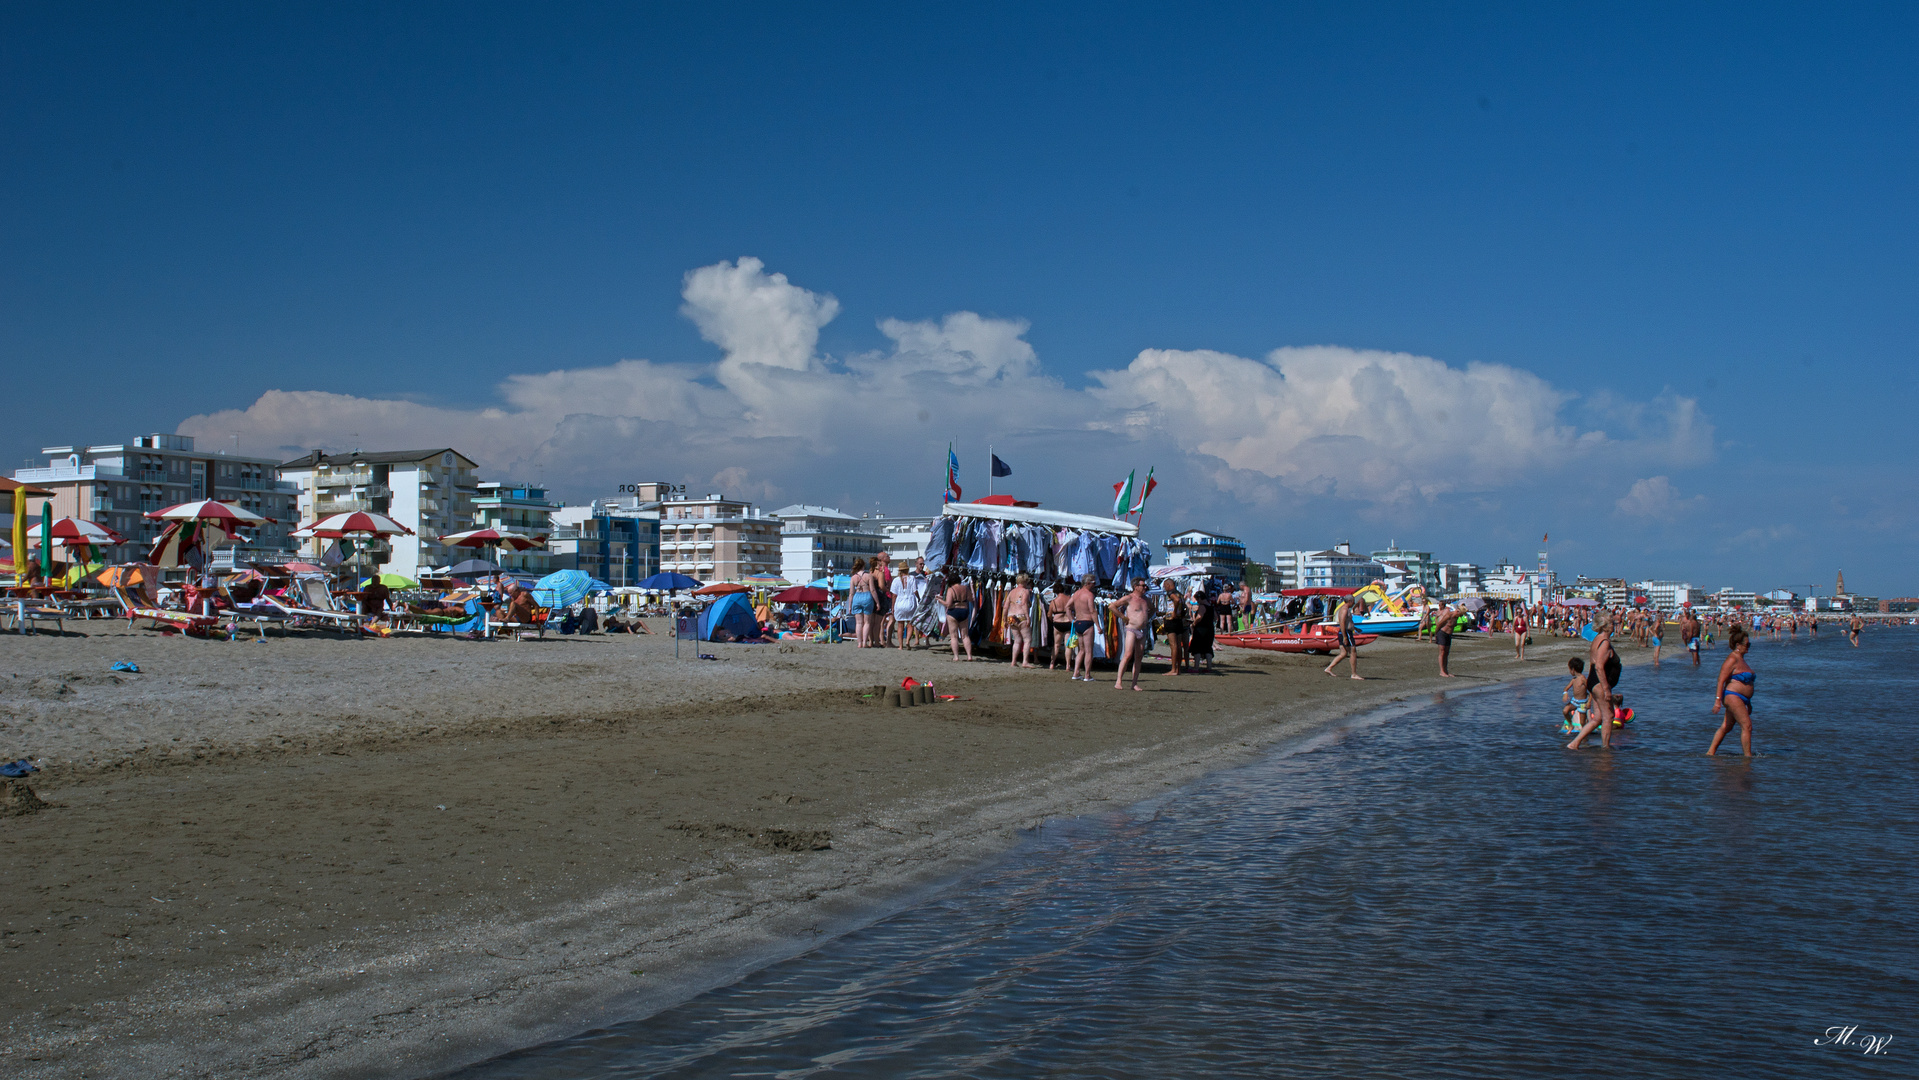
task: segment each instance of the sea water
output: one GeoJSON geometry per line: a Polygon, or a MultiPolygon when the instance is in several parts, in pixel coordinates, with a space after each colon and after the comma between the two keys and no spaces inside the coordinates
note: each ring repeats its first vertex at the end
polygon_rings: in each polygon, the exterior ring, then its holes
{"type": "Polygon", "coordinates": [[[1637,717],[1611,751],[1562,749],[1559,677],[1455,691],[1351,722],[1127,812],[1049,825],[1016,852],[938,898],[658,1014],[510,1055],[463,1073],[474,1080],[639,1077],[1698,1077],[1919,1076],[1919,786],[1913,749],[1919,632],[1874,630],[1856,650],[1830,629],[1815,643],[1757,642],[1756,758],[1702,756],[1717,719],[1709,713],[1720,648],[1696,671],[1682,654],[1625,672],[1621,685],[1637,717]]]}

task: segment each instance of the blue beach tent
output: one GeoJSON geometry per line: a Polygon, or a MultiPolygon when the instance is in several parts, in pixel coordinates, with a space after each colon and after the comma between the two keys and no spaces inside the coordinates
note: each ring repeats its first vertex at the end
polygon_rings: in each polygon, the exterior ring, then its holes
{"type": "Polygon", "coordinates": [[[758,626],[746,593],[732,593],[721,597],[699,615],[697,628],[699,641],[712,641],[715,628],[723,628],[736,640],[756,636],[758,632],[758,626]]]}

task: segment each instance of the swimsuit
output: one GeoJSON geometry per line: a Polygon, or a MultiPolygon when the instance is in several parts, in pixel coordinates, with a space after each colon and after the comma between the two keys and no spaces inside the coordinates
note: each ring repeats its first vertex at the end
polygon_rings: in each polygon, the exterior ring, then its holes
{"type": "Polygon", "coordinates": [[[853,614],[873,614],[876,608],[874,597],[870,592],[858,592],[852,597],[851,610],[853,614]]]}
{"type": "Polygon", "coordinates": [[[967,621],[970,615],[970,604],[961,604],[947,607],[947,616],[963,624],[967,621]]]}
{"type": "MultiPolygon", "coordinates": [[[[1737,672],[1730,677],[1729,682],[1737,682],[1746,685],[1749,689],[1753,686],[1755,679],[1754,672],[1737,672]]],[[[1749,693],[1742,693],[1732,689],[1729,684],[1721,696],[1731,696],[1739,698],[1750,710],[1751,700],[1749,693]]]]}

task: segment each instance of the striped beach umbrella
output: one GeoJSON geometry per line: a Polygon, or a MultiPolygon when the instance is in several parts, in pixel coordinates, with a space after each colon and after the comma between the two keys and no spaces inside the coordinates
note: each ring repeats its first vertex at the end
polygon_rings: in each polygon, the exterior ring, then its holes
{"type": "Polygon", "coordinates": [[[334,539],[358,537],[412,535],[414,531],[384,514],[360,511],[335,514],[302,526],[294,535],[334,539]]]}
{"type": "Polygon", "coordinates": [[[219,499],[180,504],[144,514],[149,519],[173,521],[198,521],[221,525],[227,528],[257,524],[274,520],[219,499]]]}
{"type": "Polygon", "coordinates": [[[545,537],[492,528],[481,528],[442,536],[437,539],[440,544],[474,548],[492,546],[517,551],[523,551],[545,546],[545,537]]]}
{"type": "MultiPolygon", "coordinates": [[[[106,526],[93,522],[71,517],[63,517],[52,522],[51,531],[53,544],[72,547],[97,546],[104,547],[127,543],[126,538],[106,526]]],[[[42,525],[36,524],[28,532],[29,539],[37,541],[41,539],[42,525]]]]}

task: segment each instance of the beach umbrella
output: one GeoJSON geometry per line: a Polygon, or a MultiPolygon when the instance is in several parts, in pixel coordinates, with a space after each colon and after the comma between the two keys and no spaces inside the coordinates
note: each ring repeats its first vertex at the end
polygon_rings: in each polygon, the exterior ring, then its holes
{"type": "Polygon", "coordinates": [[[413,535],[413,530],[385,515],[373,512],[359,511],[331,515],[306,525],[295,531],[296,536],[339,539],[358,537],[413,535]]]}
{"type": "Polygon", "coordinates": [[[739,593],[745,593],[750,591],[749,587],[741,583],[717,583],[704,586],[693,591],[692,595],[699,596],[718,596],[739,593]]]}
{"type": "Polygon", "coordinates": [[[1188,565],[1178,565],[1174,566],[1162,566],[1150,568],[1150,576],[1155,579],[1160,579],[1201,575],[1205,573],[1202,568],[1188,565]]]}
{"type": "Polygon", "coordinates": [[[170,523],[155,542],[149,554],[148,562],[158,567],[169,568],[198,564],[190,557],[198,551],[203,557],[214,548],[227,541],[230,533],[216,524],[194,520],[177,520],[170,523]]]}
{"type": "Polygon", "coordinates": [[[482,528],[442,536],[437,539],[440,544],[474,548],[492,546],[515,551],[523,551],[545,546],[545,537],[492,528],[482,528]]]}
{"type": "MultiPolygon", "coordinates": [[[[377,580],[391,589],[409,589],[418,588],[418,582],[396,573],[383,573],[377,576],[377,580]]],[[[361,582],[361,588],[365,587],[373,582],[376,578],[370,577],[361,582]]]]}
{"type": "Polygon", "coordinates": [[[635,587],[640,589],[666,591],[670,592],[685,589],[696,589],[702,586],[701,582],[685,575],[674,572],[663,572],[651,576],[638,583],[635,587]]]}
{"type": "Polygon", "coordinates": [[[841,574],[821,578],[808,583],[810,587],[844,591],[850,588],[850,574],[841,574]]]}
{"type": "Polygon", "coordinates": [[[148,513],[144,516],[150,519],[172,521],[198,521],[218,524],[228,529],[267,522],[274,520],[229,503],[217,500],[204,500],[199,502],[179,504],[148,513]]]}
{"type": "MultiPolygon", "coordinates": [[[[42,536],[51,536],[53,530],[52,499],[42,502],[42,536]]],[[[41,544],[42,577],[50,580],[52,576],[52,543],[41,544]]]]}
{"type": "Polygon", "coordinates": [[[740,581],[751,585],[764,587],[783,586],[791,584],[788,580],[779,575],[771,574],[753,574],[742,577],[740,581]]]}
{"type": "Polygon", "coordinates": [[[544,606],[555,609],[570,607],[584,600],[591,590],[592,580],[586,573],[576,570],[561,570],[549,574],[535,582],[532,590],[537,594],[546,594],[549,600],[544,606]]]}
{"type": "MultiPolygon", "coordinates": [[[[51,522],[52,543],[70,547],[101,546],[112,546],[125,543],[126,539],[112,529],[94,522],[70,517],[64,517],[51,522]]],[[[29,539],[38,540],[44,535],[42,525],[35,525],[28,532],[29,539]]]]}
{"type": "Polygon", "coordinates": [[[456,564],[445,571],[446,576],[456,577],[475,576],[483,576],[497,572],[499,568],[496,564],[485,560],[469,559],[456,564]]]}
{"type": "Polygon", "coordinates": [[[322,573],[326,572],[324,567],[310,563],[299,561],[293,561],[283,565],[282,569],[290,573],[322,573]]]}
{"type": "Polygon", "coordinates": [[[769,598],[776,603],[825,603],[830,601],[831,596],[825,589],[808,586],[793,586],[774,594],[769,598]]]}

